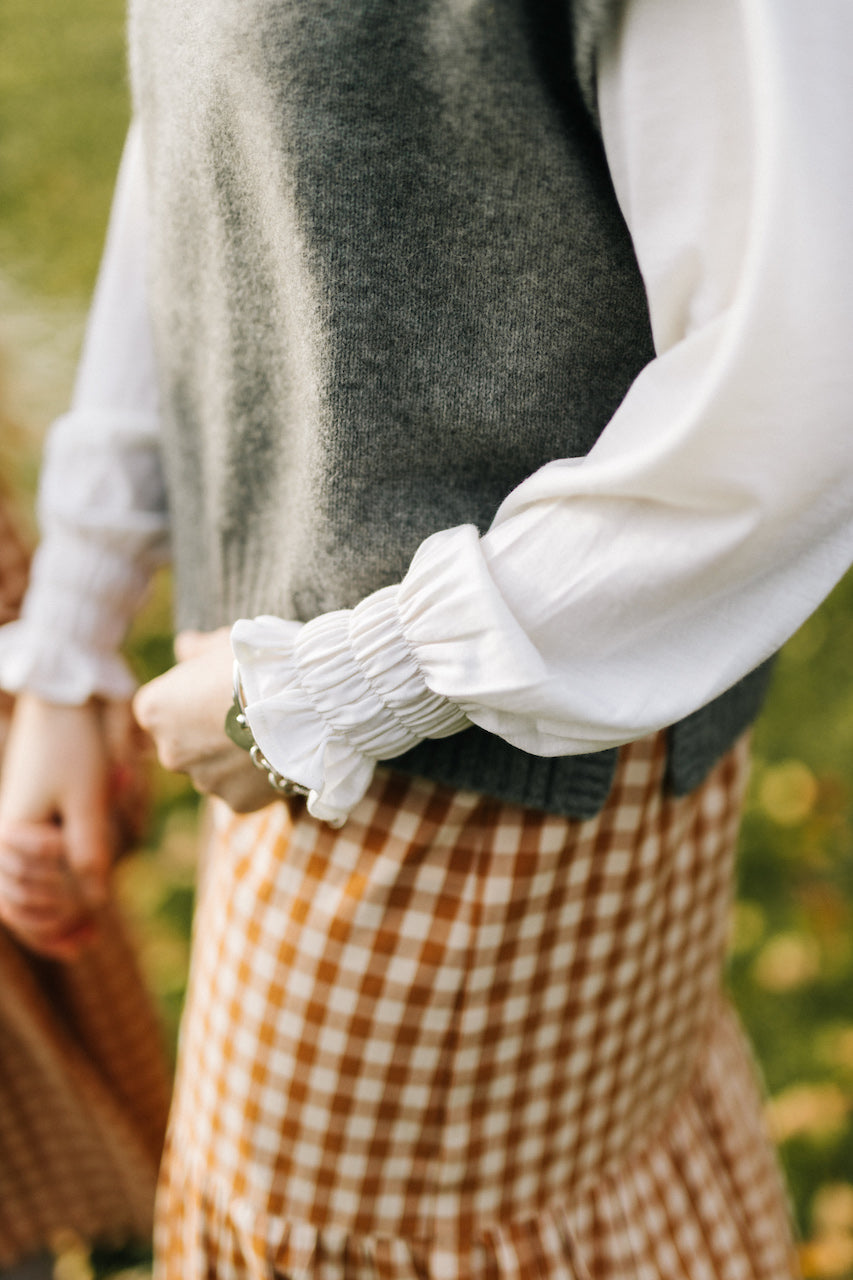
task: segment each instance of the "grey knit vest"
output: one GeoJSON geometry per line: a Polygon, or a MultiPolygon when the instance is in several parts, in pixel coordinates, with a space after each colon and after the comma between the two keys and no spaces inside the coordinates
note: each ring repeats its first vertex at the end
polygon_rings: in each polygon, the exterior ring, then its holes
{"type": "MultiPolygon", "coordinates": [[[[401,579],[419,542],[438,529],[471,522],[485,531],[505,494],[548,460],[587,453],[653,351],[642,281],[612,188],[594,118],[594,50],[614,6],[590,0],[571,7],[541,0],[131,0],[131,64],[137,113],[143,125],[150,182],[152,307],[160,365],[179,625],[207,628],[263,612],[305,620],[327,610],[354,606],[365,594],[401,579]]],[[[578,817],[595,813],[608,797],[617,753],[538,759],[474,727],[450,739],[424,742],[394,764],[446,783],[578,817]]],[[[677,793],[693,788],[757,712],[768,676],[764,669],[670,730],[669,782],[677,793]]]]}

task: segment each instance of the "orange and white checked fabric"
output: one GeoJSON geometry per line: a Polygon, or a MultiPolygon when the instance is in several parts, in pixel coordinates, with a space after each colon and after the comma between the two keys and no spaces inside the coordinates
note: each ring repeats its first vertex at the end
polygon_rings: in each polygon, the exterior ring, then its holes
{"type": "Polygon", "coordinates": [[[159,1280],[269,1280],[790,1280],[796,1273],[784,1194],[764,1133],[749,1054],[720,991],[734,846],[747,763],[747,744],[741,743],[695,794],[678,800],[663,795],[664,744],[660,736],[624,749],[611,802],[599,817],[580,823],[382,771],[344,828],[337,832],[280,803],[243,818],[218,807],[195,929],[195,949],[156,1233],[159,1280]]]}
{"type": "MultiPolygon", "coordinates": [[[[0,927],[0,1268],[46,1248],[55,1233],[70,1229],[89,1241],[120,1243],[132,1238],[146,1241],[151,1230],[155,1182],[168,1109],[170,1075],[157,1019],[123,926],[112,908],[104,912],[100,940],[77,961],[67,965],[42,960],[23,949],[0,927]]],[[[26,580],[28,556],[0,496],[0,621],[16,617],[26,580]]],[[[0,703],[0,744],[8,705],[0,703]]]]}
{"type": "Polygon", "coordinates": [[[132,1239],[143,1242],[150,1237],[155,1182],[169,1098],[169,1080],[159,1027],[119,918],[107,912],[98,943],[71,965],[39,961],[0,931],[0,1266],[10,1265],[47,1247],[56,1234],[70,1229],[87,1241],[118,1245],[132,1239]]]}

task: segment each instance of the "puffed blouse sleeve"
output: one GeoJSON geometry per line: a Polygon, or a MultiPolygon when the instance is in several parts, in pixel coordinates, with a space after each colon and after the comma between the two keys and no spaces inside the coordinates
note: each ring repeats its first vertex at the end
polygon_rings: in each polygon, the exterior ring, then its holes
{"type": "Polygon", "coordinates": [[[779,647],[813,610],[850,564],[853,547],[853,360],[853,242],[849,232],[853,161],[843,125],[853,110],[853,11],[845,0],[806,6],[790,0],[630,0],[598,60],[598,100],[608,162],[647,290],[657,356],[640,374],[588,457],[550,462],[509,493],[484,537],[468,526],[438,531],[421,545],[404,580],[365,599],[356,609],[324,615],[301,628],[272,618],[242,620],[232,633],[253,733],[278,771],[312,788],[311,811],[340,821],[364,792],[375,762],[473,723],[536,755],[578,754],[630,741],[681,719],[724,691],[779,647]]]}
{"type": "Polygon", "coordinates": [[[38,512],[41,536],[20,620],[0,629],[0,685],[13,693],[26,688],[56,703],[81,703],[94,694],[120,698],[132,692],[135,683],[119,652],[127,626],[139,605],[152,572],[168,559],[168,519],[160,460],[157,386],[145,283],[146,200],[142,146],[138,128],[132,124],[124,150],[99,277],[90,313],[71,408],[49,430],[40,477],[38,512]]]}

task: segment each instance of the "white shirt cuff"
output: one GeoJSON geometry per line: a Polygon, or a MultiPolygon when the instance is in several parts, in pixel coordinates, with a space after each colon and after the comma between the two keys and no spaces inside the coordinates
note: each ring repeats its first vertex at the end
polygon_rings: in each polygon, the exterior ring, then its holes
{"type": "Polygon", "coordinates": [[[326,820],[342,821],[363,796],[370,783],[376,761],[400,755],[426,737],[439,738],[461,731],[470,723],[458,706],[428,689],[403,633],[397,606],[397,587],[388,587],[370,595],[354,609],[327,613],[304,625],[266,616],[237,622],[232,630],[232,643],[242,678],[248,723],[262,752],[279,773],[309,789],[309,812],[326,820]]]}
{"type": "Polygon", "coordinates": [[[27,690],[55,703],[78,705],[94,695],[117,699],[130,697],[137,683],[119,652],[129,622],[147,586],[147,569],[132,565],[121,551],[96,545],[84,536],[78,539],[66,531],[61,538],[46,538],[34,556],[31,584],[23,603],[21,618],[0,629],[0,686],[13,694],[27,690]]]}

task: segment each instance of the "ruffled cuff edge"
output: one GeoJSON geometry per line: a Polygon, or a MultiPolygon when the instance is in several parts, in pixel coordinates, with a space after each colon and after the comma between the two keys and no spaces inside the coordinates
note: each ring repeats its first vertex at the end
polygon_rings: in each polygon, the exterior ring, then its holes
{"type": "Polygon", "coordinates": [[[30,692],[48,701],[65,705],[80,705],[95,695],[120,701],[131,697],[137,686],[137,682],[122,656],[118,652],[88,649],[70,642],[65,644],[46,643],[44,630],[27,620],[18,620],[0,628],[0,687],[13,694],[30,692]]]}
{"type": "Polygon", "coordinates": [[[317,816],[345,816],[363,796],[370,783],[375,763],[401,754],[426,737],[442,737],[462,730],[470,723],[459,707],[429,690],[401,629],[394,586],[374,593],[354,609],[324,614],[303,626],[267,616],[238,622],[232,630],[232,643],[243,681],[248,722],[261,751],[282,775],[310,789],[309,810],[317,816]]]}

